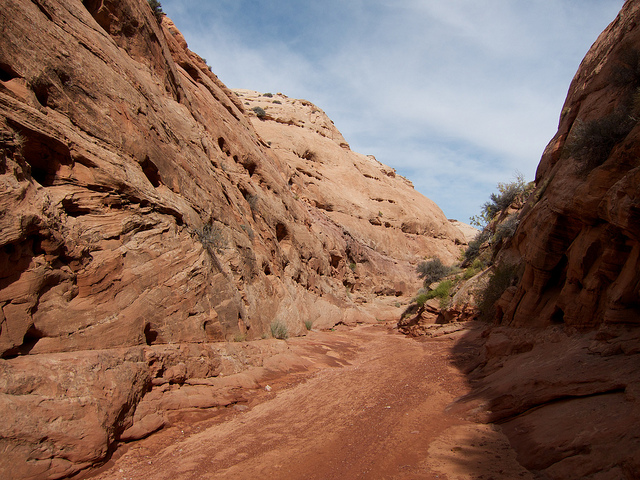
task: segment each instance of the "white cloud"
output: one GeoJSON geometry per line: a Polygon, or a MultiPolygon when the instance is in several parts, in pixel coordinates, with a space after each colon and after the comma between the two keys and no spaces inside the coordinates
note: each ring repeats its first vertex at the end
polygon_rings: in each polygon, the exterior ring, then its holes
{"type": "Polygon", "coordinates": [[[470,0],[362,0],[303,3],[292,0],[253,2],[238,0],[163,0],[163,7],[186,37],[191,49],[207,59],[214,70],[228,86],[283,93],[313,101],[326,111],[355,150],[376,155],[378,159],[410,177],[418,189],[438,203],[447,215],[463,220],[476,213],[498,182],[510,180],[516,168],[532,179],[542,151],[555,132],[561,107],[572,77],[586,51],[622,5],[624,0],[493,0],[483,3],[470,0]]]}

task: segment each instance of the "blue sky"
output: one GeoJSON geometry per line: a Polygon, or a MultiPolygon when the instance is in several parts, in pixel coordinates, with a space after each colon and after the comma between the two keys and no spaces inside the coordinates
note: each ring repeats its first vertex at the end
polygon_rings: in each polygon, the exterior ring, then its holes
{"type": "Polygon", "coordinates": [[[568,87],[584,55],[603,29],[615,18],[624,0],[368,0],[329,0],[312,2],[300,0],[162,0],[162,7],[188,40],[189,48],[203,57],[227,86],[283,94],[312,101],[326,112],[356,152],[373,155],[411,180],[419,191],[436,202],[448,217],[467,222],[496,189],[496,183],[512,181],[517,171],[531,181],[544,148],[555,132],[568,87]]]}

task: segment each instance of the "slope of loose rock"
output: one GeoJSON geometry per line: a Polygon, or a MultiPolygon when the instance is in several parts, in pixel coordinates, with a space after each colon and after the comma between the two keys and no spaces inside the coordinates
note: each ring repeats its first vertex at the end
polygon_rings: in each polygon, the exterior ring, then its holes
{"type": "MultiPolygon", "coordinates": [[[[366,237],[373,230],[342,222],[315,203],[297,198],[291,178],[294,170],[256,131],[242,101],[216,78],[202,58],[189,51],[182,35],[166,16],[159,24],[144,0],[88,1],[82,2],[7,0],[0,10],[0,246],[0,368],[3,372],[0,473],[6,478],[58,478],[103,461],[116,441],[137,422],[136,407],[143,397],[181,389],[188,381],[221,375],[216,363],[243,352],[227,352],[224,341],[268,337],[271,323],[278,320],[294,335],[306,333],[305,320],[321,327],[376,320],[367,307],[382,293],[402,293],[413,264],[420,255],[454,256],[461,234],[447,224],[433,206],[413,216],[402,234],[366,237]],[[409,254],[383,245],[402,238],[409,254]],[[185,346],[170,354],[163,350],[167,344],[185,346]],[[92,432],[80,441],[77,432],[92,432]],[[71,389],[68,376],[76,375],[71,389]]],[[[343,138],[325,117],[316,128],[343,152],[343,138]]],[[[403,224],[384,208],[390,222],[401,231],[403,224]]],[[[152,416],[145,423],[150,430],[164,421],[152,416]]],[[[371,171],[378,175],[386,168],[371,160],[371,171]]],[[[162,415],[162,408],[146,405],[149,415],[162,415]]],[[[388,189],[375,197],[393,200],[388,189]]],[[[308,130],[297,129],[303,145],[308,130]]]]}

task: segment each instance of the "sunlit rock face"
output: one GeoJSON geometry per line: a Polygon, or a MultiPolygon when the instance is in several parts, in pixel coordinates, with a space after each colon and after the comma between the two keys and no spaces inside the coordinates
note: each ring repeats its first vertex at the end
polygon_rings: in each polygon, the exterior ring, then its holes
{"type": "MultiPolygon", "coordinates": [[[[272,321],[284,322],[290,335],[304,334],[306,319],[321,327],[375,320],[376,300],[414,294],[419,285],[414,267],[423,257],[436,255],[451,264],[465,239],[434,204],[414,191],[410,183],[376,160],[350,151],[344,138],[321,111],[307,102],[287,99],[276,117],[258,119],[242,98],[223,85],[200,57],[188,50],[184,38],[168,18],[156,19],[144,0],[90,1],[81,2],[6,0],[0,10],[0,324],[2,414],[0,468],[6,478],[56,478],[101,461],[117,438],[131,426],[136,405],[156,380],[166,375],[154,351],[166,345],[195,345],[268,335],[272,321]]],[[[221,352],[184,347],[172,354],[167,382],[185,382],[189,377],[216,376],[221,352]],[[188,368],[194,358],[205,358],[211,368],[188,368]]]]}
{"type": "Polygon", "coordinates": [[[3,356],[139,344],[222,340],[239,332],[258,338],[275,316],[286,315],[293,303],[309,308],[327,294],[355,309],[344,288],[367,295],[377,287],[403,283],[417,285],[413,267],[423,256],[436,255],[453,262],[464,239],[432,202],[416,192],[409,182],[372,158],[352,152],[330,120],[309,102],[285,99],[275,120],[258,120],[239,97],[221,84],[202,59],[187,49],[184,39],[167,17],[159,25],[143,1],[72,4],[52,2],[41,8],[32,3],[10,2],[3,10],[4,28],[2,56],[2,205],[2,329],[0,340],[3,356]]]}

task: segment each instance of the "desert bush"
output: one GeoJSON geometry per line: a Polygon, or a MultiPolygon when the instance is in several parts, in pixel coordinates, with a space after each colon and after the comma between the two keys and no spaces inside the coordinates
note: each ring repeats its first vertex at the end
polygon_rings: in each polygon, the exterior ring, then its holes
{"type": "Polygon", "coordinates": [[[449,302],[450,292],[454,282],[451,280],[447,280],[440,283],[435,289],[431,291],[426,294],[427,300],[434,298],[440,299],[440,308],[446,308],[449,302]]]}
{"type": "Polygon", "coordinates": [[[273,94],[271,93],[264,93],[263,96],[264,97],[272,98],[273,96],[273,94]]]}
{"type": "Polygon", "coordinates": [[[440,282],[435,289],[425,292],[421,288],[421,292],[414,298],[414,302],[419,306],[417,307],[423,307],[426,302],[431,299],[436,298],[440,298],[440,304],[441,308],[445,308],[448,303],[450,292],[453,286],[454,282],[453,280],[445,280],[447,281],[440,282]]]}
{"type": "Polygon", "coordinates": [[[162,17],[164,14],[161,4],[158,0],[148,0],[148,3],[153,13],[158,21],[158,22],[161,21],[162,17]]]}
{"type": "Polygon", "coordinates": [[[472,267],[468,267],[465,271],[463,275],[463,280],[468,280],[473,277],[480,271],[472,267]]]}
{"type": "Polygon", "coordinates": [[[273,100],[272,103],[275,104],[282,104],[282,102],[278,100],[273,100]]]}
{"type": "Polygon", "coordinates": [[[258,106],[257,106],[252,109],[258,118],[264,118],[266,115],[266,113],[264,109],[258,106]]]}
{"type": "Polygon", "coordinates": [[[453,285],[453,280],[447,280],[439,283],[437,287],[426,294],[427,300],[434,298],[442,298],[448,296],[451,288],[453,285]]]}
{"type": "Polygon", "coordinates": [[[488,228],[485,228],[477,234],[474,239],[470,241],[464,255],[464,262],[469,262],[477,258],[480,253],[481,246],[491,238],[491,233],[488,228]]]}
{"type": "Polygon", "coordinates": [[[515,200],[519,198],[524,202],[533,189],[533,184],[525,181],[524,176],[520,173],[516,173],[516,180],[509,183],[498,183],[497,188],[499,192],[490,194],[490,200],[483,204],[480,215],[471,217],[470,222],[473,225],[484,228],[497,214],[510,206],[515,200]]]}
{"type": "Polygon", "coordinates": [[[286,339],[289,337],[287,325],[277,320],[270,325],[271,334],[273,338],[282,339],[286,339]]]}
{"type": "Polygon", "coordinates": [[[308,319],[304,321],[305,327],[308,331],[310,331],[312,330],[313,322],[312,320],[308,319]]]}
{"type": "Polygon", "coordinates": [[[196,235],[198,239],[205,248],[214,248],[217,250],[224,248],[226,245],[226,240],[224,236],[223,231],[217,226],[212,224],[208,224],[200,228],[195,230],[196,235]]]}
{"type": "Polygon", "coordinates": [[[471,267],[480,270],[485,269],[486,265],[483,261],[479,259],[475,259],[472,264],[471,267]]]}
{"type": "Polygon", "coordinates": [[[477,292],[478,302],[477,302],[480,313],[480,319],[487,321],[492,321],[495,317],[496,311],[495,304],[507,288],[517,283],[520,275],[520,266],[513,264],[501,264],[495,267],[494,271],[490,274],[488,282],[485,288],[477,292]]]}
{"type": "Polygon", "coordinates": [[[467,280],[473,277],[485,268],[485,264],[478,258],[476,258],[471,265],[464,272],[463,276],[463,280],[467,280]]]}
{"type": "Polygon", "coordinates": [[[624,139],[637,123],[636,118],[630,114],[627,108],[620,108],[612,113],[603,117],[586,122],[577,120],[572,128],[568,139],[565,145],[565,153],[577,160],[580,164],[579,173],[587,173],[605,162],[614,146],[624,139]]]}
{"type": "Polygon", "coordinates": [[[421,293],[423,294],[419,294],[415,299],[415,301],[419,307],[422,307],[426,302],[429,299],[426,293],[421,293]]]}
{"type": "Polygon", "coordinates": [[[424,284],[427,286],[432,283],[437,281],[449,274],[451,272],[451,268],[444,265],[439,258],[436,257],[428,261],[422,262],[417,266],[418,277],[424,280],[424,284]]]}
{"type": "Polygon", "coordinates": [[[501,241],[510,239],[514,235],[516,230],[519,223],[518,214],[514,213],[509,215],[506,220],[496,227],[496,231],[493,237],[492,243],[495,245],[499,244],[501,241]]]}

